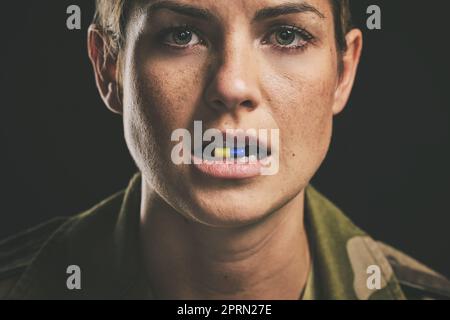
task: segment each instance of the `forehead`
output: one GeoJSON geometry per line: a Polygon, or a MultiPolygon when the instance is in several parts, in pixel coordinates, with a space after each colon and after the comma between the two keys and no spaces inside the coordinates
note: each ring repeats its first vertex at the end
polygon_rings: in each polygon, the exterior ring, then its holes
{"type": "Polygon", "coordinates": [[[244,18],[248,21],[255,22],[266,19],[274,18],[278,16],[293,14],[300,15],[305,19],[320,22],[326,22],[332,19],[332,8],[330,0],[139,0],[133,11],[136,15],[148,17],[155,15],[162,11],[166,10],[185,15],[189,15],[193,17],[214,22],[223,22],[232,20],[234,18],[244,18]]]}

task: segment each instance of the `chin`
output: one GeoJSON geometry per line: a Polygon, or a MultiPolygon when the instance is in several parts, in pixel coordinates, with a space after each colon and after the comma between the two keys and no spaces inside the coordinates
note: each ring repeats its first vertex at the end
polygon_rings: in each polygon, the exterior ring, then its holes
{"type": "Polygon", "coordinates": [[[235,228],[244,227],[250,225],[255,224],[262,220],[266,215],[261,213],[261,211],[257,212],[259,213],[253,212],[242,211],[237,213],[233,210],[221,209],[215,208],[212,210],[205,210],[199,213],[198,211],[192,215],[193,220],[197,222],[210,227],[221,228],[235,228]]]}
{"type": "Polygon", "coordinates": [[[200,192],[194,195],[190,201],[192,210],[188,213],[194,220],[208,226],[217,227],[241,227],[256,223],[261,221],[273,211],[273,197],[267,197],[260,194],[251,196],[251,190],[246,191],[232,191],[200,192]],[[256,201],[250,201],[247,199],[256,199],[256,201]]]}

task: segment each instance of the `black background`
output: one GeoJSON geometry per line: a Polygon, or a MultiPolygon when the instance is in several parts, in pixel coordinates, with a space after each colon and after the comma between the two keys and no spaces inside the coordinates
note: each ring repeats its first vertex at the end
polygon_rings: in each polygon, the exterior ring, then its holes
{"type": "MultiPolygon", "coordinates": [[[[348,214],[354,222],[376,238],[395,246],[448,276],[450,272],[450,211],[448,207],[450,172],[450,95],[449,2],[440,0],[426,1],[399,0],[393,1],[375,1],[353,0],[354,21],[362,27],[365,35],[365,47],[355,88],[346,110],[336,118],[333,142],[328,156],[312,183],[348,214]],[[370,31],[365,27],[366,9],[369,4],[378,4],[382,10],[382,30],[370,31]]],[[[94,1],[54,1],[4,1],[0,10],[1,36],[1,51],[0,204],[0,238],[6,237],[55,216],[72,215],[86,209],[113,193],[125,187],[135,168],[124,142],[121,118],[109,112],[104,106],[97,93],[86,53],[86,32],[93,13],[94,1]],[[78,4],[82,10],[83,30],[70,31],[66,27],[66,8],[71,4],[78,4]]]]}

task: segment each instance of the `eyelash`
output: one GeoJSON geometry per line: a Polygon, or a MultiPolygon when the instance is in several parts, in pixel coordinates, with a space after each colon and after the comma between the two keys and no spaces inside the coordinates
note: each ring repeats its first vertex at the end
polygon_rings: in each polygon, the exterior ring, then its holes
{"type": "Polygon", "coordinates": [[[306,50],[311,43],[314,42],[315,38],[312,34],[305,30],[305,29],[290,25],[279,25],[273,27],[267,36],[263,39],[263,44],[268,44],[268,40],[271,37],[277,32],[284,31],[292,31],[295,35],[300,37],[304,44],[295,46],[291,46],[287,45],[287,46],[276,44],[269,44],[272,47],[278,50],[285,51],[298,51],[298,50],[302,51],[306,50]]]}
{"type": "Polygon", "coordinates": [[[172,49],[177,50],[185,50],[185,49],[193,47],[195,45],[185,45],[185,46],[166,43],[164,39],[173,33],[178,31],[189,31],[196,35],[199,39],[201,45],[206,45],[206,41],[204,41],[200,35],[201,33],[198,29],[194,27],[187,24],[182,24],[184,25],[172,26],[162,30],[158,33],[157,38],[159,42],[160,43],[172,49]]]}
{"type": "MultiPolygon", "coordinates": [[[[286,51],[302,51],[306,50],[311,43],[315,40],[315,37],[305,29],[290,25],[279,25],[271,28],[271,30],[264,38],[262,42],[264,45],[268,44],[272,47],[277,50],[286,51]],[[285,46],[277,44],[269,44],[268,39],[276,33],[282,31],[291,31],[298,35],[305,42],[303,45],[295,46],[285,46]]],[[[157,37],[159,42],[164,45],[172,49],[177,50],[184,50],[195,46],[199,44],[206,46],[207,42],[202,38],[201,33],[198,29],[192,26],[187,24],[182,24],[184,25],[172,26],[167,28],[160,31],[157,37]],[[196,35],[199,39],[199,43],[194,45],[176,45],[165,42],[165,38],[177,31],[189,31],[196,35]]]]}

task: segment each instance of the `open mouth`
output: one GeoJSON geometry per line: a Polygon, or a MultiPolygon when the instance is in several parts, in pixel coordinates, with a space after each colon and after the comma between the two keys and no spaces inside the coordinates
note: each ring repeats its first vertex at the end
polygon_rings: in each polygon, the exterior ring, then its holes
{"type": "Polygon", "coordinates": [[[271,153],[270,148],[256,137],[248,136],[242,137],[232,136],[228,137],[222,141],[203,142],[201,149],[193,150],[193,154],[197,157],[207,161],[222,161],[243,163],[254,162],[270,157],[271,153]]]}
{"type": "Polygon", "coordinates": [[[198,172],[214,178],[225,179],[245,179],[255,177],[262,175],[263,170],[272,163],[272,155],[270,147],[262,139],[258,139],[256,136],[242,135],[233,135],[223,133],[223,138],[204,143],[196,149],[192,149],[192,157],[194,166],[198,172]]]}

